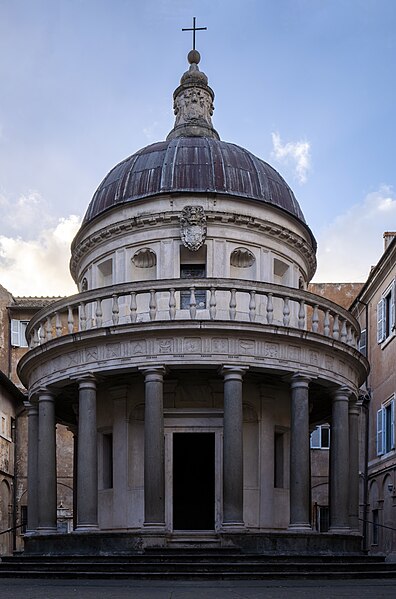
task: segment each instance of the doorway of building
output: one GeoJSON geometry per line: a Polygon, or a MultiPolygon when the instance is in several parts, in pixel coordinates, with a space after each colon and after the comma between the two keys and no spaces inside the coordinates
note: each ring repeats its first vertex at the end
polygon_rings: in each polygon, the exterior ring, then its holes
{"type": "Polygon", "coordinates": [[[173,433],[173,530],[213,530],[215,522],[215,433],[173,433]]]}

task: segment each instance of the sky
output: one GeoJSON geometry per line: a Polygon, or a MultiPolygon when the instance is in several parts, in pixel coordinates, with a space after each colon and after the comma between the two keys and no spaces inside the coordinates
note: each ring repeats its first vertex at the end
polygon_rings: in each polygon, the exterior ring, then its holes
{"type": "Polygon", "coordinates": [[[193,15],[208,30],[197,33],[197,48],[202,56],[200,65],[216,95],[213,122],[222,139],[243,146],[276,168],[292,188],[318,243],[316,282],[364,281],[383,251],[383,231],[396,231],[396,118],[396,0],[0,0],[0,283],[15,295],[62,295],[77,292],[69,273],[70,245],[96,188],[114,165],[146,145],[164,139],[173,126],[172,95],[188,65],[186,57],[191,47],[191,34],[180,29],[191,26],[193,15]]]}

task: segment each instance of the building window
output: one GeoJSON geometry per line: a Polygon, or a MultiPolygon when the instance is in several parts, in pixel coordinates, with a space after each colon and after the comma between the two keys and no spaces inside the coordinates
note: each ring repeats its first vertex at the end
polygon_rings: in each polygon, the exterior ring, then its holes
{"type": "MultiPolygon", "coordinates": [[[[206,269],[205,264],[180,264],[180,279],[191,279],[206,278],[206,269]]],[[[197,309],[206,309],[206,291],[202,290],[196,290],[195,295],[196,305],[197,309]]],[[[190,309],[190,291],[186,290],[181,292],[181,309],[190,309]]]]}
{"type": "Polygon", "coordinates": [[[321,425],[317,426],[310,436],[310,445],[311,449],[329,449],[330,445],[330,428],[328,424],[324,424],[326,425],[321,425]]]}
{"type": "Polygon", "coordinates": [[[377,306],[377,342],[381,343],[386,340],[392,335],[394,335],[395,325],[395,281],[393,281],[391,285],[387,288],[377,306]]]}
{"type": "Polygon", "coordinates": [[[113,488],[113,433],[104,433],[102,437],[103,437],[103,489],[109,489],[113,488]]]}
{"type": "Polygon", "coordinates": [[[381,409],[377,410],[377,455],[382,455],[388,453],[394,449],[395,449],[395,437],[394,433],[395,423],[395,400],[394,398],[382,405],[381,409]]]}
{"type": "Polygon", "coordinates": [[[365,356],[367,356],[367,329],[362,329],[361,332],[359,340],[358,348],[361,353],[365,356]]]}
{"type": "Polygon", "coordinates": [[[98,284],[103,287],[107,286],[112,285],[113,281],[113,261],[111,258],[97,265],[98,273],[98,284]]]}
{"type": "Polygon", "coordinates": [[[275,432],[274,439],[274,488],[284,488],[284,434],[281,432],[275,432]]]}
{"type": "Polygon", "coordinates": [[[329,528],[329,507],[327,506],[318,506],[317,509],[317,528],[319,532],[323,533],[328,532],[329,528]]]}
{"type": "Polygon", "coordinates": [[[28,347],[28,343],[26,339],[26,329],[29,321],[25,320],[19,320],[11,319],[11,345],[14,347],[28,347]]]}

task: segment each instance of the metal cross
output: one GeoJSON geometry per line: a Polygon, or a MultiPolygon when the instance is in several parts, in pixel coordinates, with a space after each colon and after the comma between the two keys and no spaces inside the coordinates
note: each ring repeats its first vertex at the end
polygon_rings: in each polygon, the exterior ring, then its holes
{"type": "Polygon", "coordinates": [[[193,50],[195,50],[195,41],[196,37],[195,35],[196,31],[201,30],[207,30],[207,27],[196,27],[196,17],[193,17],[193,27],[191,28],[182,28],[182,31],[193,31],[193,50]]]}

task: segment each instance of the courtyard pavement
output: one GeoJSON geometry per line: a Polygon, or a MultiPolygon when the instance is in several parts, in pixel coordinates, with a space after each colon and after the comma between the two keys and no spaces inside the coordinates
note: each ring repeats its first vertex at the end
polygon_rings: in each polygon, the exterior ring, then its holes
{"type": "Polygon", "coordinates": [[[300,599],[337,599],[341,598],[356,599],[376,598],[375,599],[389,598],[396,599],[396,580],[306,580],[236,581],[172,581],[90,580],[17,579],[0,579],[0,596],[4,599],[152,599],[279,599],[287,598],[300,599]]]}

